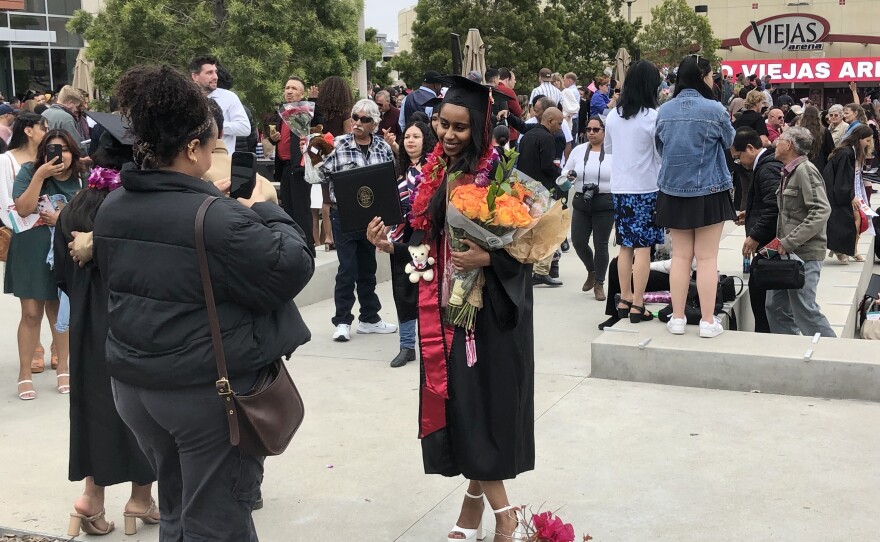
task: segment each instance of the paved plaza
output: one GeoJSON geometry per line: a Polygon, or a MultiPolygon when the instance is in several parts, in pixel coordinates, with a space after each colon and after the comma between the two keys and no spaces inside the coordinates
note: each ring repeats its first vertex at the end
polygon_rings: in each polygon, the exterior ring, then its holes
{"type": "MultiPolygon", "coordinates": [[[[513,502],[556,511],[581,534],[590,533],[597,542],[668,541],[876,541],[880,530],[880,404],[687,388],[590,379],[590,342],[600,333],[595,325],[606,318],[603,304],[580,292],[583,269],[572,251],[562,261],[562,289],[535,289],[536,381],[536,469],[507,484],[513,502]]],[[[286,454],[267,460],[263,491],[266,507],[254,514],[261,541],[322,541],[431,542],[444,540],[458,513],[465,486],[462,479],[423,475],[417,429],[418,364],[390,370],[388,363],[398,350],[397,336],[353,335],[350,343],[331,342],[333,303],[331,299],[300,308],[314,338],[297,352],[289,366],[307,405],[306,421],[286,454]]],[[[15,332],[20,313],[16,298],[0,295],[0,474],[0,526],[62,536],[81,484],[67,482],[68,435],[68,399],[54,392],[54,373],[35,375],[37,401],[20,402],[14,393],[17,368],[15,332]]],[[[104,541],[157,541],[157,527],[147,527],[131,538],[121,534],[122,510],[128,491],[121,486],[108,489],[108,518],[115,521],[118,529],[104,541]]],[[[384,318],[395,321],[389,282],[379,286],[384,318]]],[[[44,344],[48,347],[48,326],[44,324],[44,344]]],[[[480,363],[503,362],[481,358],[480,363]]]]}

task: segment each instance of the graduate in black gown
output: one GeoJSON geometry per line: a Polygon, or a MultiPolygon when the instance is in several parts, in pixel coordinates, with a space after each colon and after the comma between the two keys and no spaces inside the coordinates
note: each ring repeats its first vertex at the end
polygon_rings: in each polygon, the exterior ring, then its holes
{"type": "Polygon", "coordinates": [[[114,523],[104,518],[104,487],[126,482],[132,482],[132,492],[124,511],[127,534],[134,534],[137,518],[149,523],[158,523],[159,512],[151,497],[151,487],[156,478],[134,435],[117,413],[105,360],[105,346],[108,330],[108,291],[94,262],[89,261],[81,267],[72,259],[68,247],[75,231],[79,235],[91,232],[94,218],[101,204],[109,192],[120,185],[118,170],[132,157],[131,146],[122,144],[117,137],[124,138],[118,116],[112,127],[117,133],[116,137],[105,131],[93,156],[96,167],[90,176],[88,188],[82,191],[62,210],[54,236],[55,275],[60,288],[70,297],[70,372],[71,376],[69,481],[85,480],[85,492],[76,500],[68,534],[75,537],[81,529],[88,534],[108,534],[114,527],[114,523]]]}
{"type": "MultiPolygon", "coordinates": [[[[489,132],[490,88],[453,76],[440,108],[437,132],[439,143],[422,170],[422,179],[414,197],[410,223],[415,230],[410,244],[427,243],[436,262],[434,280],[419,282],[419,335],[422,364],[421,378],[420,433],[426,473],[467,477],[469,484],[458,521],[448,535],[449,540],[471,540],[479,535],[485,496],[495,514],[495,541],[518,540],[519,509],[510,506],[503,481],[534,468],[534,355],[531,266],[515,260],[503,249],[487,251],[468,241],[470,249],[462,253],[450,250],[446,232],[446,173],[457,171],[464,173],[456,182],[466,182],[486,167],[487,157],[491,155],[492,139],[489,132]],[[466,344],[467,330],[444,323],[443,316],[452,270],[482,269],[485,282],[482,292],[483,306],[478,312],[473,333],[477,362],[469,366],[466,344]]],[[[381,250],[403,259],[408,259],[407,246],[388,241],[383,222],[377,218],[369,225],[368,238],[381,250]]]]}

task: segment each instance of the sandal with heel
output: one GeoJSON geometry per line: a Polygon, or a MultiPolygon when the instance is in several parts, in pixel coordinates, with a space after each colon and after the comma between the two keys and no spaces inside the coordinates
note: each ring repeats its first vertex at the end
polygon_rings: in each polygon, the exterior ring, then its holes
{"type": "Polygon", "coordinates": [[[126,512],[123,513],[124,519],[124,533],[129,536],[137,534],[137,519],[140,519],[144,524],[153,525],[158,524],[160,521],[152,516],[156,509],[156,502],[152,498],[150,506],[144,513],[126,512]]]}
{"type": "Polygon", "coordinates": [[[37,374],[42,373],[45,369],[45,363],[44,359],[45,355],[45,350],[39,343],[34,352],[33,357],[31,364],[31,370],[32,374],[37,374]]]}
{"type": "Polygon", "coordinates": [[[57,386],[57,390],[59,394],[70,394],[70,386],[69,381],[70,375],[67,373],[56,374],[56,379],[60,379],[65,377],[68,378],[68,384],[63,384],[63,385],[59,383],[57,386]]]}
{"type": "Polygon", "coordinates": [[[57,369],[59,360],[56,347],[54,342],[50,344],[50,366],[52,370],[57,369]]]}
{"type": "MultiPolygon", "coordinates": [[[[19,399],[26,401],[34,400],[36,398],[36,394],[35,390],[31,389],[32,390],[20,391],[19,390],[18,395],[19,399]]],[[[30,384],[33,388],[33,381],[29,379],[17,382],[17,386],[19,387],[24,384],[30,384]]]]}
{"type": "Polygon", "coordinates": [[[647,311],[644,306],[638,306],[633,304],[631,307],[631,311],[634,310],[640,311],[636,313],[629,312],[629,318],[631,323],[638,323],[653,320],[654,317],[652,313],[647,311]]]}
{"type": "MultiPolygon", "coordinates": [[[[450,533],[458,533],[464,535],[464,538],[452,538],[451,536],[447,536],[447,542],[454,542],[472,540],[484,540],[486,536],[486,533],[483,528],[482,517],[476,529],[469,529],[461,527],[456,524],[450,531],[450,533]]],[[[473,495],[466,491],[465,496],[472,499],[483,499],[483,494],[477,495],[473,495]]]]}
{"type": "Polygon", "coordinates": [[[517,523],[516,527],[509,537],[498,532],[497,526],[496,525],[495,540],[509,540],[512,542],[528,542],[527,533],[525,532],[524,519],[520,507],[511,505],[492,511],[496,515],[507,512],[509,516],[510,511],[514,512],[513,516],[517,523]]]}
{"type": "Polygon", "coordinates": [[[633,306],[631,302],[624,300],[619,300],[617,305],[617,312],[619,319],[625,319],[633,306]],[[620,308],[620,304],[626,305],[626,308],[620,308]]]}
{"type": "Polygon", "coordinates": [[[115,527],[113,522],[107,522],[107,528],[103,530],[98,528],[95,523],[105,517],[105,510],[100,511],[97,515],[89,516],[75,512],[70,514],[70,520],[68,532],[68,536],[75,537],[79,535],[81,530],[85,533],[91,535],[106,535],[113,531],[115,527]]]}

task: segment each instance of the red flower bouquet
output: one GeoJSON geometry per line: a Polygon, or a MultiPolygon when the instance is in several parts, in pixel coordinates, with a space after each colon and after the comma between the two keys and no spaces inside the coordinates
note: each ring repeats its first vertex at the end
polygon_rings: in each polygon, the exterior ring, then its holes
{"type": "Polygon", "coordinates": [[[278,111],[281,118],[287,125],[295,136],[301,138],[309,136],[311,123],[315,110],[315,103],[308,101],[295,102],[282,104],[278,111]]]}

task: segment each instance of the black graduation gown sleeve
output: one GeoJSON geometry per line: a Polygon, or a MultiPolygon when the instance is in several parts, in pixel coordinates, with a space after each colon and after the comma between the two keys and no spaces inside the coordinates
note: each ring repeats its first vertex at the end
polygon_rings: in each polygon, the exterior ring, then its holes
{"type": "Polygon", "coordinates": [[[511,115],[507,115],[507,119],[509,126],[520,132],[521,135],[526,133],[532,129],[539,125],[539,123],[527,123],[520,119],[519,117],[511,115]]]}
{"type": "Polygon", "coordinates": [[[504,329],[511,329],[516,327],[522,319],[522,314],[527,298],[526,292],[531,293],[531,272],[524,270],[524,265],[513,258],[504,250],[490,251],[491,266],[484,274],[487,285],[487,292],[491,298],[494,312],[500,327],[504,329]]]}
{"type": "MultiPolygon", "coordinates": [[[[408,250],[408,242],[394,242],[394,252],[390,254],[391,264],[392,291],[399,322],[406,322],[418,319],[418,284],[410,282],[409,278],[405,271],[406,266],[411,260],[408,250]]],[[[404,238],[409,237],[405,233],[404,238]]]]}

